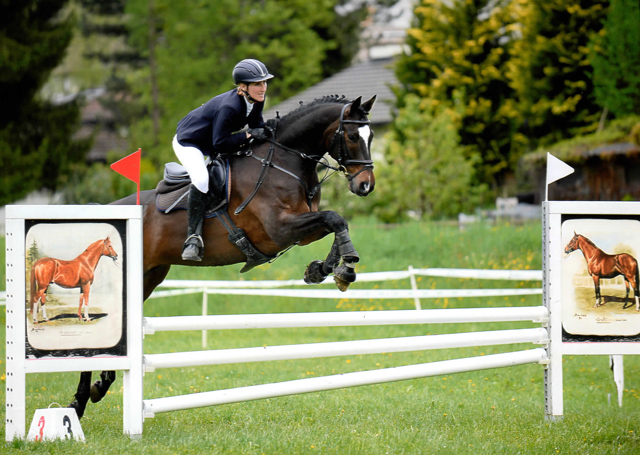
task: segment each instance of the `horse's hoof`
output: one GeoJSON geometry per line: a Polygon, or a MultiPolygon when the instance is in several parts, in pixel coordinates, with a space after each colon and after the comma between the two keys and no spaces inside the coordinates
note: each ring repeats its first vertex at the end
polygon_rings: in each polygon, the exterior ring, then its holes
{"type": "Polygon", "coordinates": [[[356,278],[355,268],[343,263],[334,270],[334,280],[337,286],[340,291],[345,292],[348,288],[351,283],[355,282],[356,278]]]}
{"type": "Polygon", "coordinates": [[[77,400],[75,400],[67,407],[73,409],[74,409],[78,417],[79,420],[83,417],[86,406],[82,406],[77,400]]]}
{"type": "Polygon", "coordinates": [[[343,280],[339,277],[338,276],[334,276],[334,281],[336,285],[341,292],[344,292],[348,290],[349,286],[352,283],[343,280]]]}
{"type": "Polygon", "coordinates": [[[304,278],[304,282],[308,284],[317,284],[321,283],[326,279],[327,275],[323,271],[323,261],[315,260],[309,264],[305,271],[304,278]]]}
{"type": "Polygon", "coordinates": [[[92,403],[96,403],[100,401],[106,394],[106,389],[105,391],[101,390],[103,389],[103,385],[101,381],[95,381],[92,385],[90,389],[90,398],[92,403]]]}

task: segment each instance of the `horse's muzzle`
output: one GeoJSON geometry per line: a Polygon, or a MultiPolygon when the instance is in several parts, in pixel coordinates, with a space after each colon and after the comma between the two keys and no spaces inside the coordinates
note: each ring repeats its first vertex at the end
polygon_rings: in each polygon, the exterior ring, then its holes
{"type": "Polygon", "coordinates": [[[375,186],[375,180],[371,174],[371,178],[355,179],[350,182],[350,191],[355,194],[361,197],[366,196],[374,190],[375,186]]]}

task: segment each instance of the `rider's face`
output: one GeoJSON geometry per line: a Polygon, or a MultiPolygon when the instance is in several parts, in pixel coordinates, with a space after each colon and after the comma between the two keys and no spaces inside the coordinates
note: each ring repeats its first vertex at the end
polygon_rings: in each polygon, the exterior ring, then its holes
{"type": "Polygon", "coordinates": [[[256,82],[252,82],[247,85],[245,89],[250,98],[249,99],[253,98],[255,100],[262,103],[265,99],[268,84],[266,80],[264,81],[256,82]]]}

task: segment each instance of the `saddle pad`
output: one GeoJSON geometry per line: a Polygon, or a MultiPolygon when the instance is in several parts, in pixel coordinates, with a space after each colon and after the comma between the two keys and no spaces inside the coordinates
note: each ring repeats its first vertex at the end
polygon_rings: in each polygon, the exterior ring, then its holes
{"type": "MultiPolygon", "coordinates": [[[[159,182],[156,188],[156,207],[160,212],[167,213],[176,210],[186,210],[188,207],[188,198],[191,181],[188,174],[180,164],[176,163],[166,163],[165,168],[164,179],[159,182]]],[[[226,205],[228,201],[229,162],[227,160],[226,165],[226,174],[224,187],[225,199],[213,207],[207,207],[205,217],[209,218],[217,216],[215,213],[226,205]]]]}

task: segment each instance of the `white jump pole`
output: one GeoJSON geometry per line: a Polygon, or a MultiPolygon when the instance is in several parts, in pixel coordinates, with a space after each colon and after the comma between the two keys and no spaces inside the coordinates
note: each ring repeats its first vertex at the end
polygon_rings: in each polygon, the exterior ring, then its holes
{"type": "Polygon", "coordinates": [[[546,350],[541,347],[530,350],[451,360],[368,371],[350,373],[314,378],[309,378],[277,383],[267,384],[169,397],[144,400],[144,413],[147,418],[159,413],[269,398],[365,385],[414,379],[425,377],[512,366],[525,364],[546,362],[547,358],[546,350]]]}
{"type": "Polygon", "coordinates": [[[175,368],[224,364],[258,362],[366,354],[371,354],[468,347],[524,343],[545,344],[549,342],[547,329],[537,328],[435,335],[320,343],[277,346],[271,346],[220,350],[150,354],[144,357],[145,373],[164,368],[175,368]]]}
{"type": "Polygon", "coordinates": [[[247,329],[278,328],[323,327],[414,324],[444,323],[533,321],[540,324],[548,321],[549,315],[547,308],[542,306],[535,307],[470,308],[450,309],[410,310],[297,313],[271,314],[218,315],[202,316],[146,317],[143,322],[144,334],[151,334],[162,331],[247,329]]]}

